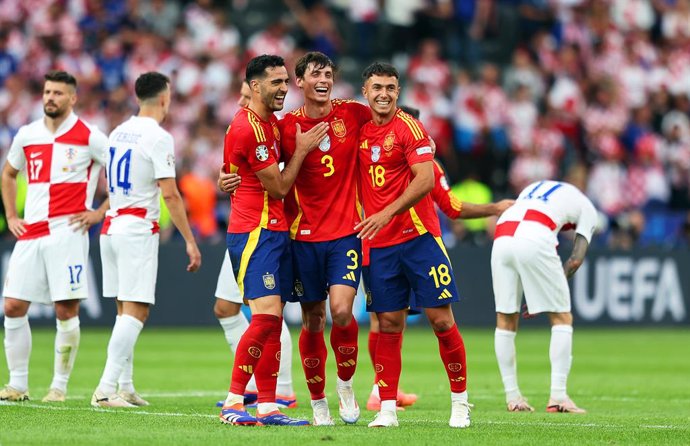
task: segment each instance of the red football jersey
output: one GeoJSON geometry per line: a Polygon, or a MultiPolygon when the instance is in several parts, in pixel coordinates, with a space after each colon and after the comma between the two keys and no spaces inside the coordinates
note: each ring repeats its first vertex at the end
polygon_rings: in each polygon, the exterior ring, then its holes
{"type": "MultiPolygon", "coordinates": [[[[411,166],[417,163],[433,160],[433,154],[426,131],[420,122],[398,109],[393,119],[385,125],[378,126],[371,122],[364,125],[360,132],[359,164],[363,203],[365,215],[372,215],[380,211],[399,197],[408,186],[413,178],[411,166]]],[[[430,193],[408,210],[394,217],[389,224],[382,228],[370,243],[371,248],[391,246],[414,238],[428,232],[435,236],[440,236],[441,232],[438,218],[435,211],[430,193]]]]}
{"type": "Polygon", "coordinates": [[[234,233],[250,232],[259,227],[275,231],[286,231],[287,229],[282,200],[271,198],[255,173],[277,163],[280,158],[280,134],[275,116],[272,115],[269,121],[265,121],[248,108],[243,108],[237,112],[225,135],[224,150],[224,161],[225,171],[229,173],[238,173],[242,179],[240,186],[231,196],[231,210],[227,232],[234,233]]]}
{"type": "Polygon", "coordinates": [[[354,226],[360,222],[360,206],[357,191],[357,151],[360,127],[372,119],[370,109],[365,105],[349,100],[333,99],[331,113],[325,117],[314,119],[307,117],[303,107],[287,114],[279,123],[282,138],[281,147],[285,162],[289,161],[296,148],[296,123],[300,124],[301,132],[306,132],[321,122],[328,122],[330,126],[326,137],[319,146],[306,157],[295,182],[284,202],[291,238],[296,240],[314,242],[334,240],[355,233],[354,226]]]}
{"type": "Polygon", "coordinates": [[[431,193],[433,201],[437,204],[443,213],[451,219],[456,219],[460,216],[462,208],[461,202],[451,191],[446,178],[445,172],[440,164],[434,159],[434,187],[431,193]]]}

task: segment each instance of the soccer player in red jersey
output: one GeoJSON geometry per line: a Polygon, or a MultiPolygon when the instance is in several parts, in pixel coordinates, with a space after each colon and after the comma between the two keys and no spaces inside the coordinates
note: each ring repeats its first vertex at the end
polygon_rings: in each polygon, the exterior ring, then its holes
{"type": "Polygon", "coordinates": [[[305,157],[325,137],[327,124],[318,125],[304,134],[296,128],[296,151],[281,173],[278,166],[280,155],[280,134],[274,112],[282,109],[288,87],[289,77],[282,58],[274,55],[264,55],[253,58],[247,65],[245,77],[251,89],[250,104],[237,113],[226,133],[224,151],[224,164],[227,172],[239,174],[243,181],[231,197],[232,206],[229,220],[227,241],[229,254],[240,291],[249,304],[253,317],[238,345],[234,361],[231,385],[219,418],[226,424],[253,425],[306,425],[307,421],[290,418],[280,412],[275,402],[276,382],[278,371],[283,302],[291,299],[292,283],[292,262],[282,200],[288,192],[305,157]],[[254,373],[258,389],[258,403],[256,417],[249,415],[243,405],[245,386],[254,373]]]}
{"type": "Polygon", "coordinates": [[[430,193],[434,184],[433,150],[426,132],[420,122],[396,108],[400,89],[398,71],[387,63],[374,63],[365,69],[363,92],[372,110],[372,120],[360,129],[359,167],[365,218],[357,227],[360,238],[367,240],[371,247],[370,285],[371,299],[367,301],[368,310],[377,313],[380,325],[375,361],[381,400],[381,409],[369,427],[397,427],[396,399],[401,368],[401,348],[410,291],[414,291],[416,306],[423,308],[438,340],[441,358],[449,378],[451,390],[451,411],[449,426],[462,428],[470,426],[470,405],[467,400],[464,344],[454,320],[450,304],[459,300],[449,259],[440,236],[440,226],[430,193]]]}
{"type": "MultiPolygon", "coordinates": [[[[432,199],[442,212],[451,219],[469,219],[493,216],[500,216],[515,200],[505,199],[495,203],[477,204],[461,201],[451,192],[446,178],[444,169],[438,161],[434,159],[434,186],[431,192],[432,199]]],[[[370,313],[370,331],[368,341],[370,359],[375,368],[375,357],[379,334],[379,322],[375,313],[370,313]]],[[[380,410],[380,401],[378,385],[378,377],[375,377],[374,385],[366,406],[368,410],[380,410]]],[[[408,394],[399,389],[396,397],[398,408],[409,406],[415,403],[418,395],[408,394]]],[[[363,247],[363,276],[367,279],[369,266],[367,249],[363,247]]],[[[415,308],[411,302],[411,311],[415,308]]]]}
{"type": "Polygon", "coordinates": [[[339,399],[339,415],[345,423],[355,423],[361,413],[352,389],[352,378],[356,368],[358,351],[358,325],[352,313],[353,304],[361,274],[361,242],[356,236],[355,225],[361,221],[357,195],[357,155],[359,128],[372,119],[368,106],[350,100],[330,99],[337,67],[325,54],[310,51],[297,61],[295,71],[296,81],[304,96],[304,106],[288,114],[279,122],[282,138],[281,144],[286,161],[295,155],[295,123],[307,130],[321,123],[328,123],[328,134],[318,147],[306,157],[292,189],[285,199],[285,212],[288,220],[294,258],[295,292],[302,306],[303,325],[299,340],[299,346],[302,363],[311,397],[315,425],[333,425],[325,394],[325,370],[327,351],[324,336],[326,317],[326,301],[328,297],[333,323],[330,340],[337,364],[337,379],[336,388],[339,399]]]}

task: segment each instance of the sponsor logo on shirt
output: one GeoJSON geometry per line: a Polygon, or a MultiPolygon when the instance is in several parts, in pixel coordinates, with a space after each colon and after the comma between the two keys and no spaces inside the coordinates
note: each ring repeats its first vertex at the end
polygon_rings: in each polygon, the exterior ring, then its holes
{"type": "Polygon", "coordinates": [[[311,234],[311,230],[307,229],[305,230],[300,230],[300,235],[309,235],[311,234]]]}
{"type": "Polygon", "coordinates": [[[30,155],[29,155],[31,159],[35,159],[36,158],[42,154],[42,152],[32,152],[34,153],[30,153],[30,155]]]}
{"type": "Polygon", "coordinates": [[[175,163],[175,158],[174,154],[168,154],[166,158],[166,162],[169,167],[173,167],[175,163]]]}

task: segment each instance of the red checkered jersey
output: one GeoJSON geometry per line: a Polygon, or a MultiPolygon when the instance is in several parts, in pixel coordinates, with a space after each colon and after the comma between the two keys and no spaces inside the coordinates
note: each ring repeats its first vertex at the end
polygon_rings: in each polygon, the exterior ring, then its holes
{"type": "Polygon", "coordinates": [[[158,184],[158,179],[175,178],[174,140],[171,134],[162,128],[156,120],[150,117],[132,116],[113,130],[109,136],[109,147],[107,173],[110,208],[107,212],[101,234],[150,234],[159,232],[158,220],[160,215],[160,190],[158,184]]]}
{"type": "Polygon", "coordinates": [[[371,112],[367,106],[350,100],[333,99],[331,113],[324,118],[312,119],[307,117],[303,107],[287,114],[279,123],[282,137],[281,146],[286,163],[295,151],[296,122],[300,124],[301,132],[306,132],[320,122],[328,122],[330,126],[327,136],[305,159],[293,187],[285,200],[285,211],[290,229],[291,238],[302,241],[316,242],[334,240],[355,233],[354,226],[360,222],[361,208],[357,194],[357,151],[360,126],[371,120],[371,112]]]}
{"type": "Polygon", "coordinates": [[[272,115],[269,121],[265,121],[247,107],[237,112],[226,133],[224,147],[224,164],[226,172],[239,174],[242,179],[240,186],[231,196],[231,209],[228,228],[228,233],[241,233],[250,232],[259,227],[275,231],[287,231],[287,226],[282,201],[271,197],[257,176],[257,172],[277,163],[280,158],[280,135],[277,119],[272,115]]]}
{"type": "Polygon", "coordinates": [[[32,239],[48,235],[53,231],[67,227],[68,223],[66,216],[91,209],[99,171],[105,163],[108,143],[107,137],[95,127],[91,126],[71,113],[54,134],[47,128],[42,118],[20,128],[12,143],[6,160],[14,169],[21,170],[26,169],[28,185],[24,215],[27,231],[19,239],[32,239]]]}
{"type": "Polygon", "coordinates": [[[443,167],[434,159],[434,187],[432,190],[431,195],[433,200],[439,207],[443,213],[451,219],[456,219],[460,216],[462,208],[462,202],[451,192],[443,167]]]}
{"type": "MultiPolygon", "coordinates": [[[[398,109],[391,122],[377,127],[372,121],[364,125],[360,132],[359,164],[364,212],[366,216],[375,214],[400,197],[413,179],[411,166],[420,162],[433,161],[433,154],[426,131],[420,122],[398,109]]],[[[371,241],[371,248],[391,246],[407,241],[428,232],[435,236],[440,236],[440,226],[430,193],[408,210],[394,217],[371,241]]]]}

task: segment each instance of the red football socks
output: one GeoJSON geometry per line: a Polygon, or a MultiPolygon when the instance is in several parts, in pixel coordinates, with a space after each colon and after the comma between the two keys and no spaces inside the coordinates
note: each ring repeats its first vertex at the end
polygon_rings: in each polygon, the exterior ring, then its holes
{"type": "Polygon", "coordinates": [[[380,332],[376,350],[375,365],[375,369],[378,379],[379,394],[381,401],[390,400],[397,400],[397,394],[401,370],[401,359],[402,333],[386,333],[380,332]]]}
{"type": "Polygon", "coordinates": [[[464,392],[467,386],[466,380],[467,376],[466,363],[466,355],[464,343],[456,324],[454,324],[449,330],[442,332],[434,331],[438,339],[440,355],[449,379],[450,383],[451,392],[457,393],[464,392]]]}
{"type": "Polygon", "coordinates": [[[337,366],[337,374],[340,379],[344,381],[349,381],[354,374],[357,366],[358,348],[358,325],[354,316],[346,327],[341,327],[333,324],[330,337],[330,342],[334,352],[337,366]]]}
{"type": "Polygon", "coordinates": [[[325,398],[325,371],[327,352],[323,331],[315,332],[309,332],[303,327],[299,339],[299,349],[308,389],[309,389],[312,401],[325,398]]]}
{"type": "Polygon", "coordinates": [[[255,376],[258,393],[257,403],[264,403],[275,402],[277,379],[280,366],[280,355],[281,343],[280,339],[282,327],[282,317],[279,322],[278,328],[271,332],[265,344],[262,355],[255,369],[255,376]]]}
{"type": "Polygon", "coordinates": [[[274,332],[280,335],[281,327],[281,317],[266,314],[253,315],[250,323],[247,329],[241,338],[236,351],[233,366],[231,385],[230,392],[239,395],[243,395],[247,384],[255,370],[260,358],[264,353],[265,345],[270,335],[274,332]]]}
{"type": "MultiPolygon", "coordinates": [[[[368,338],[368,350],[372,365],[375,370],[375,359],[379,334],[378,332],[371,332],[370,330],[368,338]]],[[[374,379],[374,384],[379,380],[375,371],[374,379]]]]}

